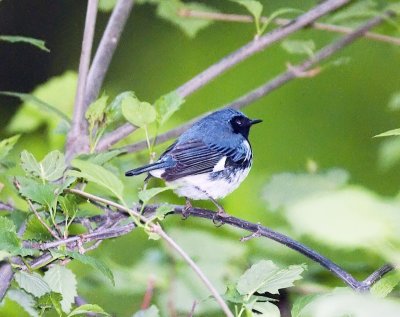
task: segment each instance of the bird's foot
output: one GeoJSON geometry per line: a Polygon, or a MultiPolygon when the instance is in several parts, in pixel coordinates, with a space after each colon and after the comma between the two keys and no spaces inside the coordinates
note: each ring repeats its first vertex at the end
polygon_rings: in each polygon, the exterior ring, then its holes
{"type": "Polygon", "coordinates": [[[218,227],[222,226],[225,223],[219,219],[215,219],[218,217],[219,218],[224,218],[229,217],[229,213],[228,215],[223,208],[224,207],[218,206],[218,210],[214,215],[212,220],[214,224],[218,227]]]}
{"type": "Polygon", "coordinates": [[[190,213],[190,210],[194,208],[193,207],[189,199],[186,198],[186,200],[184,208],[182,210],[182,219],[185,220],[189,217],[190,213]]]}

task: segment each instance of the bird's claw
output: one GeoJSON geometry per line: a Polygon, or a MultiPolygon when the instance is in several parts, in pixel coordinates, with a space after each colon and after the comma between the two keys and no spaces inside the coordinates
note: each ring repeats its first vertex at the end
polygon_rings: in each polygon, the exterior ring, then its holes
{"type": "Polygon", "coordinates": [[[217,218],[215,217],[221,218],[225,218],[229,217],[229,214],[226,213],[224,209],[220,206],[219,205],[218,210],[214,215],[212,220],[214,224],[218,227],[222,226],[224,223],[223,221],[215,219],[217,218]]]}
{"type": "Polygon", "coordinates": [[[190,213],[190,210],[194,208],[193,207],[189,199],[186,199],[186,202],[184,208],[182,210],[182,219],[185,220],[189,217],[190,213]]]}

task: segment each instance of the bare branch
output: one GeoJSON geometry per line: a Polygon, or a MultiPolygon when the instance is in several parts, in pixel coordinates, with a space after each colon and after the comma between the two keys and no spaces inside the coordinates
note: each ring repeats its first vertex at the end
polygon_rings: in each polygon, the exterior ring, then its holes
{"type": "Polygon", "coordinates": [[[134,3],[134,0],[118,0],[109,19],[109,21],[103,35],[93,60],[88,76],[84,100],[85,109],[96,99],[99,93],[107,71],[125,25],[128,19],[134,3]]]}
{"type": "Polygon", "coordinates": [[[104,151],[111,147],[114,144],[118,142],[123,139],[136,130],[137,130],[137,127],[129,123],[126,123],[115,130],[111,132],[106,135],[101,139],[96,147],[96,151],[100,151],[98,152],[104,151]]]}
{"type": "MultiPolygon", "coordinates": [[[[335,42],[326,46],[317,52],[312,57],[297,65],[291,66],[288,70],[284,72],[262,85],[221,108],[231,107],[230,108],[240,109],[261,98],[290,81],[297,78],[299,74],[308,72],[307,71],[312,67],[331,56],[353,42],[367,32],[368,30],[381,23],[386,18],[383,16],[379,16],[371,19],[348,35],[344,36],[335,42]]],[[[207,114],[198,117],[189,122],[162,134],[157,137],[155,144],[159,144],[165,142],[178,136],[188,129],[195,122],[207,114]]],[[[135,152],[145,149],[147,145],[146,141],[141,141],[120,149],[126,153],[135,152]]]]}
{"type": "Polygon", "coordinates": [[[318,5],[281,28],[276,29],[260,37],[255,39],[224,58],[196,76],[177,89],[178,94],[183,98],[187,96],[203,86],[210,81],[227,70],[255,53],[264,49],[270,45],[278,41],[296,31],[310,24],[320,17],[341,7],[349,2],[349,0],[327,0],[318,5]]]}
{"type": "Polygon", "coordinates": [[[0,210],[4,210],[9,211],[11,212],[16,210],[12,205],[7,203],[3,202],[0,201],[0,210]]]}
{"type": "Polygon", "coordinates": [[[66,151],[67,160],[77,153],[86,152],[88,147],[87,124],[85,118],[85,111],[86,107],[84,102],[85,90],[89,68],[93,41],[96,21],[97,14],[98,0],[89,0],[86,15],[85,25],[82,46],[79,68],[78,83],[75,100],[73,117],[71,129],[68,134],[68,137],[66,151]]]}
{"type": "MultiPolygon", "coordinates": [[[[200,11],[187,9],[183,9],[178,12],[179,16],[191,18],[212,20],[221,21],[231,22],[254,23],[254,19],[251,15],[231,14],[216,12],[212,12],[200,11]]],[[[355,29],[348,27],[316,22],[314,22],[309,25],[314,29],[338,33],[347,34],[351,33],[355,29]]],[[[363,35],[365,38],[377,41],[384,42],[396,45],[400,45],[400,38],[394,37],[372,32],[368,32],[363,35]]],[[[287,25],[291,21],[288,19],[278,18],[271,21],[279,26],[287,25]]],[[[269,22],[269,17],[261,17],[261,22],[264,23],[269,22]]]]}

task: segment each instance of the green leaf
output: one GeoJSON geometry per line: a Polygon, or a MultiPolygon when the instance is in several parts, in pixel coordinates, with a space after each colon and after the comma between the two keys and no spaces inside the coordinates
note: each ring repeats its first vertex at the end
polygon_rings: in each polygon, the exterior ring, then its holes
{"type": "Polygon", "coordinates": [[[91,313],[99,314],[105,316],[111,316],[103,310],[100,306],[93,304],[85,304],[76,308],[72,311],[69,313],[67,317],[70,317],[78,315],[82,315],[86,314],[91,313]]]}
{"type": "Polygon", "coordinates": [[[396,136],[400,135],[400,128],[396,129],[390,130],[380,134],[373,136],[376,137],[381,137],[392,136],[396,136]]]}
{"type": "Polygon", "coordinates": [[[172,91],[172,92],[162,96],[156,101],[154,105],[157,110],[157,120],[159,124],[159,125],[163,125],[174,113],[180,109],[180,107],[185,101],[176,91],[172,91]]]}
{"type": "Polygon", "coordinates": [[[83,178],[98,185],[103,187],[111,192],[119,199],[123,202],[123,194],[124,188],[123,184],[118,177],[108,170],[101,166],[91,163],[91,162],[74,159],[72,162],[72,166],[76,168],[80,169],[80,172],[76,171],[68,171],[68,174],[79,178],[83,178]]]}
{"type": "Polygon", "coordinates": [[[400,138],[386,138],[380,145],[378,153],[378,161],[381,168],[386,170],[391,168],[400,161],[400,138]]]}
{"type": "Polygon", "coordinates": [[[26,103],[33,104],[42,110],[56,115],[62,119],[67,123],[67,124],[69,128],[72,122],[70,118],[64,113],[55,107],[47,103],[31,94],[13,92],[5,91],[0,91],[0,95],[11,96],[19,98],[22,101],[26,103]]]}
{"type": "Polygon", "coordinates": [[[282,207],[287,207],[310,196],[317,195],[343,187],[348,182],[349,176],[348,172],[341,169],[331,169],[321,173],[282,173],[274,175],[272,177],[268,184],[264,187],[263,196],[269,205],[271,209],[275,210],[282,207]]]}
{"type": "Polygon", "coordinates": [[[94,268],[100,271],[103,275],[109,279],[114,286],[115,286],[115,284],[114,277],[112,272],[106,264],[102,261],[93,257],[83,254],[78,253],[78,252],[65,251],[62,253],[84,264],[89,265],[94,268]]]}
{"type": "Polygon", "coordinates": [[[7,298],[17,303],[32,317],[40,317],[35,309],[35,302],[32,296],[21,290],[17,290],[11,289],[7,291],[7,298]]]}
{"type": "MultiPolygon", "coordinates": [[[[25,240],[46,241],[52,239],[52,237],[50,233],[37,218],[35,215],[31,215],[28,220],[26,225],[26,229],[23,235],[23,239],[25,240]]],[[[48,224],[50,228],[51,226],[49,222],[45,219],[42,220],[48,224]]]]}
{"type": "Polygon", "coordinates": [[[73,272],[64,266],[58,265],[54,265],[44,274],[44,279],[50,287],[52,291],[59,293],[62,295],[61,305],[62,309],[65,313],[69,313],[71,309],[72,303],[74,303],[74,299],[77,295],[76,283],[77,284],[75,276],[73,272]]]}
{"type": "Polygon", "coordinates": [[[68,115],[72,115],[73,107],[75,96],[77,81],[77,73],[68,71],[61,75],[51,78],[45,83],[39,86],[30,94],[14,95],[20,97],[24,102],[12,119],[7,128],[9,131],[30,132],[35,130],[44,124],[50,127],[49,132],[49,138],[52,142],[57,136],[53,132],[59,123],[58,117],[67,122],[71,122],[68,115]]]}
{"type": "Polygon", "coordinates": [[[300,317],[302,316],[301,311],[311,302],[321,295],[316,294],[312,294],[310,295],[302,296],[297,298],[295,302],[293,304],[291,312],[291,317],[300,317]]]}
{"type": "Polygon", "coordinates": [[[308,56],[311,57],[314,55],[315,48],[316,48],[315,44],[313,40],[284,40],[281,44],[282,48],[286,50],[288,53],[293,54],[303,54],[308,56]]]}
{"type": "Polygon", "coordinates": [[[134,92],[130,91],[125,91],[116,96],[112,102],[110,103],[106,109],[106,117],[108,128],[114,129],[115,127],[120,125],[121,123],[125,122],[124,115],[123,117],[121,106],[122,108],[122,103],[125,98],[130,98],[128,97],[136,98],[134,92]]]}
{"type": "Polygon", "coordinates": [[[156,210],[156,216],[159,220],[163,220],[168,213],[174,210],[173,206],[168,204],[161,204],[156,210]]]}
{"type": "Polygon", "coordinates": [[[230,0],[232,1],[239,4],[247,9],[251,15],[253,15],[255,21],[259,21],[263,10],[263,6],[262,5],[259,1],[251,0],[230,0]]]}
{"type": "Polygon", "coordinates": [[[5,217],[0,217],[0,250],[7,252],[11,255],[22,255],[20,256],[33,255],[35,252],[35,250],[23,248],[21,246],[21,241],[16,232],[15,224],[9,219],[5,217]]]}
{"type": "Polygon", "coordinates": [[[144,203],[142,204],[147,204],[152,198],[160,193],[171,189],[170,187],[156,187],[154,188],[153,188],[145,190],[141,190],[138,194],[139,199],[144,203]]]}
{"type": "Polygon", "coordinates": [[[251,308],[259,313],[254,314],[255,317],[280,317],[280,311],[278,307],[272,303],[267,301],[264,302],[258,301],[253,304],[251,308]]]}
{"type": "Polygon", "coordinates": [[[211,20],[197,18],[181,16],[180,17],[179,12],[185,12],[185,10],[189,10],[207,12],[218,12],[217,10],[211,7],[201,3],[192,2],[188,3],[184,3],[178,0],[157,0],[158,5],[157,10],[157,15],[162,18],[174,24],[180,28],[187,36],[191,38],[195,37],[198,32],[212,24],[214,22],[211,20]]]}
{"type": "Polygon", "coordinates": [[[365,189],[356,187],[349,187],[343,189],[321,193],[311,196],[305,198],[288,207],[284,214],[294,230],[300,235],[306,235],[321,243],[328,245],[334,248],[345,248],[353,250],[355,248],[363,248],[370,249],[372,244],[378,252],[384,252],[383,247],[391,240],[398,241],[398,237],[400,218],[398,211],[398,206],[396,202],[380,198],[375,194],[365,189]]]}
{"type": "Polygon", "coordinates": [[[17,271],[15,274],[15,280],[21,288],[30,293],[36,297],[40,297],[47,293],[51,292],[51,290],[49,286],[40,274],[33,272],[29,273],[24,271],[17,271]]]}
{"type": "Polygon", "coordinates": [[[117,150],[113,150],[99,153],[89,154],[82,154],[77,157],[77,159],[91,162],[92,163],[98,165],[102,165],[108,162],[119,155],[125,151],[121,150],[115,149],[117,150]]]}
{"type": "Polygon", "coordinates": [[[400,91],[399,91],[392,94],[389,101],[388,106],[389,109],[395,111],[400,110],[400,91]]]}
{"type": "Polygon", "coordinates": [[[50,310],[54,308],[58,314],[59,316],[63,316],[63,314],[61,306],[62,296],[60,293],[54,292],[50,292],[40,297],[37,302],[37,306],[42,310],[50,310]]]}
{"type": "Polygon", "coordinates": [[[375,296],[381,298],[383,298],[390,294],[393,290],[400,282],[400,273],[395,271],[387,275],[386,275],[372,286],[370,292],[375,296]]]}
{"type": "Polygon", "coordinates": [[[57,180],[61,178],[63,174],[67,167],[65,163],[65,159],[63,154],[57,150],[51,152],[47,154],[43,160],[39,164],[32,154],[25,150],[21,154],[21,165],[25,172],[33,176],[38,177],[44,180],[52,182],[57,180]]]}
{"type": "Polygon", "coordinates": [[[328,23],[337,24],[347,24],[353,26],[357,20],[366,18],[377,15],[380,13],[376,10],[377,2],[373,0],[365,0],[363,1],[358,1],[351,4],[347,6],[343,9],[332,15],[327,19],[328,23]]]}
{"type": "Polygon", "coordinates": [[[116,4],[117,0],[99,0],[98,7],[99,10],[103,12],[108,12],[112,11],[116,4]]]}
{"type": "Polygon", "coordinates": [[[92,128],[96,123],[100,123],[104,121],[105,119],[106,112],[105,111],[107,106],[108,96],[106,95],[102,95],[102,96],[90,104],[87,111],[86,112],[85,116],[89,123],[92,128]]]}
{"type": "Polygon", "coordinates": [[[45,42],[42,40],[37,39],[23,36],[14,36],[4,35],[0,35],[0,41],[4,41],[12,43],[27,43],[32,45],[44,51],[49,52],[51,51],[45,46],[45,42]]]}
{"type": "Polygon", "coordinates": [[[237,288],[239,294],[244,295],[254,294],[256,292],[263,293],[268,292],[272,294],[279,294],[279,289],[293,286],[293,282],[301,278],[301,274],[304,270],[304,266],[300,265],[296,265],[290,266],[286,269],[280,269],[271,261],[263,260],[253,265],[238,279],[237,288]]]}
{"type": "Polygon", "coordinates": [[[138,127],[144,127],[149,124],[155,121],[157,114],[155,108],[150,104],[146,102],[140,102],[136,97],[128,96],[123,99],[121,106],[122,112],[125,118],[132,124],[138,127]]]}
{"type": "Polygon", "coordinates": [[[158,308],[154,305],[153,305],[148,308],[144,310],[141,310],[137,312],[132,316],[134,317],[158,317],[160,316],[158,308]]]}
{"type": "Polygon", "coordinates": [[[26,198],[46,206],[50,209],[53,205],[56,199],[55,192],[55,187],[50,184],[45,184],[39,183],[34,180],[28,178],[22,177],[18,177],[16,178],[20,186],[19,193],[26,198]]]}
{"type": "Polygon", "coordinates": [[[7,156],[14,146],[18,140],[20,136],[21,135],[16,135],[9,138],[5,139],[3,139],[0,143],[0,161],[1,161],[7,156]]]}
{"type": "Polygon", "coordinates": [[[61,196],[57,199],[59,203],[61,208],[62,209],[64,214],[69,217],[75,217],[76,214],[78,210],[78,209],[77,197],[74,195],[67,194],[69,195],[61,196]]]}

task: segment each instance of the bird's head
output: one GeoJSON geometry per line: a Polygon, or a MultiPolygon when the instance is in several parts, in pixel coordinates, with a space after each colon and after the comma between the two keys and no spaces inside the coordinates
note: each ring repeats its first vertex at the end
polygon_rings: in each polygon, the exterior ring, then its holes
{"type": "Polygon", "coordinates": [[[209,116],[214,118],[213,119],[218,121],[223,124],[228,126],[228,127],[233,133],[240,134],[247,139],[249,134],[250,127],[255,124],[262,122],[262,120],[258,119],[251,119],[246,116],[241,112],[233,109],[227,108],[229,109],[225,109],[215,112],[209,116]]]}

